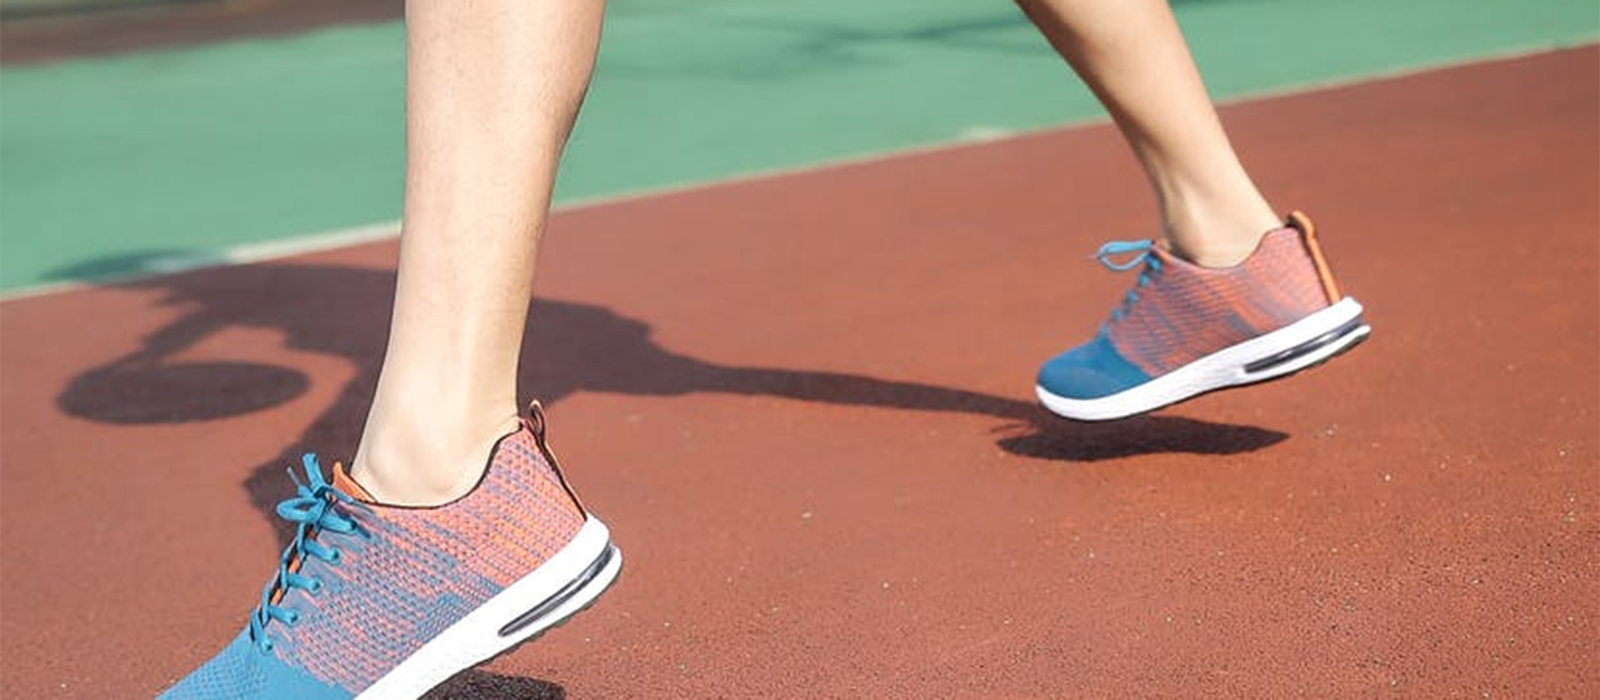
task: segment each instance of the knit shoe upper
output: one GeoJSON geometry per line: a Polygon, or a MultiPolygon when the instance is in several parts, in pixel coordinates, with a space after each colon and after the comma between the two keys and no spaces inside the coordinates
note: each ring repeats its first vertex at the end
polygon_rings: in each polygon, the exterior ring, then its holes
{"type": "Polygon", "coordinates": [[[438,507],[406,507],[377,504],[337,466],[332,484],[324,480],[313,456],[306,456],[306,482],[298,485],[298,496],[279,504],[278,514],[297,524],[297,531],[247,628],[215,657],[162,695],[166,700],[345,699],[354,697],[452,624],[549,559],[576,536],[586,517],[549,461],[529,423],[500,440],[478,485],[463,497],[438,507]]]}

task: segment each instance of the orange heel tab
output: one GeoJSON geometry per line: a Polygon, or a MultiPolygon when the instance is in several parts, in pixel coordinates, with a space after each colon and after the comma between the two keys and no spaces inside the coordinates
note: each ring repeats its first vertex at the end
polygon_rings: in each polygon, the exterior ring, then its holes
{"type": "Polygon", "coordinates": [[[1297,210],[1289,214],[1286,224],[1302,233],[1301,237],[1308,254],[1311,258],[1317,274],[1329,303],[1335,303],[1343,298],[1329,266],[1323,254],[1316,236],[1315,226],[1306,214],[1297,210]]]}
{"type": "Polygon", "coordinates": [[[580,513],[587,517],[588,512],[574,490],[569,484],[560,467],[558,459],[548,444],[546,436],[547,422],[541,402],[534,400],[529,403],[528,415],[523,418],[523,424],[533,436],[537,447],[550,466],[562,488],[577,507],[580,513]]]}

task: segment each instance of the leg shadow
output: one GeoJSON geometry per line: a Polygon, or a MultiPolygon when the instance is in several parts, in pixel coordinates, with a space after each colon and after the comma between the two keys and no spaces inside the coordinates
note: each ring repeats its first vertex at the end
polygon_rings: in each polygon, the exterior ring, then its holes
{"type": "MultiPolygon", "coordinates": [[[[393,271],[298,263],[200,270],[122,285],[161,292],[161,302],[186,310],[181,317],[145,338],[135,351],[74,377],[58,396],[58,406],[69,415],[115,424],[162,424],[201,421],[265,410],[304,393],[311,380],[292,368],[237,362],[187,362],[171,359],[212,335],[233,328],[269,329],[280,333],[292,349],[343,358],[358,369],[333,404],[275,458],[258,466],[244,485],[256,507],[276,525],[275,504],[287,492],[282,471],[305,451],[352,448],[357,442],[377,380],[394,282],[393,271]]],[[[989,416],[1006,421],[996,429],[998,446],[1013,454],[1031,458],[1081,462],[1121,458],[1151,453],[1236,454],[1262,449],[1287,439],[1284,433],[1251,426],[1219,424],[1158,414],[1103,424],[1065,422],[1029,401],[916,382],[888,380],[846,373],[723,365],[679,354],[654,342],[649,325],[597,305],[542,299],[531,305],[530,326],[539,337],[557,339],[528,352],[519,379],[519,390],[553,404],[581,391],[664,397],[706,392],[781,397],[799,401],[989,416]]],[[[279,532],[287,542],[286,523],[279,532]]]]}

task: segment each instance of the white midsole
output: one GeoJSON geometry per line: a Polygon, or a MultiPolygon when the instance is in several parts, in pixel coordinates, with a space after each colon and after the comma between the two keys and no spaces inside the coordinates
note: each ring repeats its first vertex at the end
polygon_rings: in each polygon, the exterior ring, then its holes
{"type": "Polygon", "coordinates": [[[355,700],[415,700],[456,673],[489,659],[561,621],[582,609],[607,588],[620,571],[621,552],[613,552],[607,565],[585,585],[559,606],[538,620],[508,636],[501,637],[498,631],[521,615],[550,599],[584,573],[611,546],[608,528],[596,518],[589,517],[571,542],[533,572],[512,584],[424,645],[359,695],[355,700]]]}
{"type": "Polygon", "coordinates": [[[1059,415],[1079,420],[1109,420],[1145,412],[1215,389],[1260,381],[1293,372],[1321,361],[1365,337],[1371,328],[1363,325],[1320,348],[1288,361],[1253,372],[1245,370],[1248,365],[1304,344],[1347,324],[1361,315],[1363,308],[1355,299],[1347,297],[1340,301],[1280,329],[1220,350],[1137,386],[1112,395],[1093,399],[1074,399],[1055,394],[1041,386],[1036,386],[1036,393],[1046,408],[1059,415]]]}

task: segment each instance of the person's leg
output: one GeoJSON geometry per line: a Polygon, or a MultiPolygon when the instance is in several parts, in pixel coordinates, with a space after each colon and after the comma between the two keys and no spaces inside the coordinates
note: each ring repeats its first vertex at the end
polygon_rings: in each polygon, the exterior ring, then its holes
{"type": "Polygon", "coordinates": [[[374,400],[350,474],[381,501],[416,504],[445,502],[473,486],[494,441],[517,427],[515,376],[533,280],[536,251],[546,217],[559,158],[587,85],[597,49],[603,6],[601,0],[413,0],[408,4],[407,169],[399,273],[390,337],[374,400]]]}
{"type": "Polygon", "coordinates": [[[1137,156],[1157,194],[1168,243],[1177,254],[1200,265],[1216,267],[1232,265],[1246,258],[1264,233],[1282,223],[1249,178],[1230,145],[1166,0],[1018,0],[1018,4],[1104,103],[1137,156]]]}
{"type": "Polygon", "coordinates": [[[545,223],[557,164],[596,59],[603,0],[409,0],[406,200],[395,308],[384,367],[352,474],[335,467],[331,482],[309,454],[296,494],[276,509],[297,531],[243,630],[216,656],[162,695],[163,700],[417,698],[455,674],[539,634],[587,606],[615,580],[622,561],[605,527],[576,502],[545,443],[542,413],[519,422],[515,381],[539,235],[545,223]]]}
{"type": "Polygon", "coordinates": [[[1114,419],[1153,410],[1212,390],[1262,381],[1308,368],[1354,346],[1369,334],[1360,304],[1338,292],[1309,220],[1295,213],[1286,226],[1255,187],[1229,143],[1174,18],[1165,0],[1017,0],[1021,7],[1105,104],[1143,167],[1158,198],[1166,247],[1143,241],[1108,243],[1097,256],[1115,270],[1142,269],[1135,285],[1094,338],[1047,361],[1038,373],[1037,393],[1044,406],[1064,417],[1086,420],[1114,419]]]}

